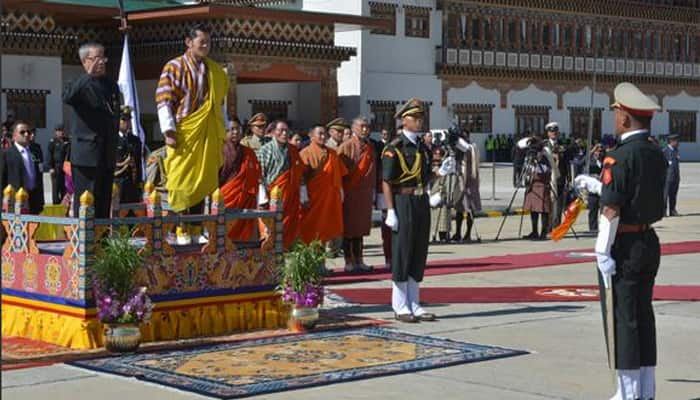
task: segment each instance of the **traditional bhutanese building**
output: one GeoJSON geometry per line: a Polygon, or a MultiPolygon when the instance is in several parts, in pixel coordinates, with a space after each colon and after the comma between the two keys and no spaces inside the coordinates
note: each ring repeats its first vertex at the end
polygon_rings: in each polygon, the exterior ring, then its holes
{"type": "MultiPolygon", "coordinates": [[[[231,84],[227,99],[228,113],[237,115],[243,120],[258,112],[265,112],[269,117],[288,119],[294,127],[307,127],[319,121],[328,121],[337,115],[337,71],[340,65],[356,54],[356,48],[335,45],[335,36],[338,32],[388,27],[389,21],[370,17],[339,14],[337,9],[322,13],[305,11],[300,0],[207,0],[197,1],[175,0],[124,0],[130,27],[129,33],[131,53],[140,101],[142,123],[149,143],[155,145],[163,140],[158,129],[155,90],[162,67],[168,60],[183,53],[185,32],[195,23],[207,23],[212,29],[212,49],[210,56],[226,67],[231,84]]],[[[116,79],[123,45],[117,0],[3,0],[0,49],[2,56],[2,102],[0,109],[3,122],[10,113],[17,119],[26,119],[36,126],[38,141],[45,146],[52,135],[54,125],[62,122],[66,111],[60,98],[64,87],[83,72],[77,51],[80,44],[91,41],[104,43],[109,61],[108,70],[116,79]]]]}
{"type": "Polygon", "coordinates": [[[700,120],[700,0],[653,0],[639,1],[607,0],[349,0],[345,1],[305,2],[305,8],[325,11],[332,8],[344,13],[384,18],[391,23],[387,29],[336,33],[336,44],[357,48],[357,55],[338,70],[340,113],[347,118],[359,113],[371,115],[375,129],[394,126],[393,114],[397,106],[415,95],[424,100],[429,111],[429,128],[446,128],[455,119],[469,126],[479,142],[488,134],[506,134],[542,131],[547,121],[557,121],[563,133],[578,136],[586,136],[594,73],[597,81],[593,102],[593,132],[595,137],[613,133],[613,116],[610,106],[616,84],[623,81],[633,82],[658,102],[663,109],[652,120],[653,135],[681,134],[681,157],[685,160],[700,160],[699,126],[700,120]]]}

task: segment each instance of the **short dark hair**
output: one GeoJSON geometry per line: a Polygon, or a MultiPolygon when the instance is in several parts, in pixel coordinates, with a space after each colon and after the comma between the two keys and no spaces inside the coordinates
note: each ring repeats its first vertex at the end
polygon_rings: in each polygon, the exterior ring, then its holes
{"type": "Polygon", "coordinates": [[[186,38],[193,39],[197,38],[197,32],[201,32],[206,34],[211,35],[211,28],[208,24],[200,23],[195,23],[194,25],[190,26],[188,30],[186,32],[186,38]]]}
{"type": "Polygon", "coordinates": [[[16,120],[13,124],[11,128],[10,132],[14,133],[19,125],[27,125],[30,131],[34,130],[33,129],[30,123],[26,121],[22,120],[16,120]]]}
{"type": "Polygon", "coordinates": [[[631,113],[627,113],[630,117],[633,120],[638,124],[648,129],[651,125],[652,116],[641,116],[635,115],[631,113]]]}

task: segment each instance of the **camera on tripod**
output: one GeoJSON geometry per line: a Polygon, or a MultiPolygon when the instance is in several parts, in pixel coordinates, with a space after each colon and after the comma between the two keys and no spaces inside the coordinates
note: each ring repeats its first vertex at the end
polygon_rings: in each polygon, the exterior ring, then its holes
{"type": "Polygon", "coordinates": [[[454,149],[458,142],[461,137],[461,129],[454,123],[447,129],[436,130],[432,131],[433,139],[433,146],[446,149],[450,153],[454,154],[454,149]]]}

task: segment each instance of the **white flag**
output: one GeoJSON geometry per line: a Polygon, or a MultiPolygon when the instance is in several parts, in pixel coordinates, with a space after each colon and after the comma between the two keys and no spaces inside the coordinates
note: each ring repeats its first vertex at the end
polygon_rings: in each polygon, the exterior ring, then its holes
{"type": "Polygon", "coordinates": [[[145,180],[146,169],[144,160],[146,155],[145,138],[145,133],[140,122],[140,111],[137,91],[133,71],[131,64],[128,43],[128,35],[124,34],[124,43],[118,80],[117,82],[123,97],[124,104],[130,107],[132,111],[132,133],[140,138],[141,143],[142,165],[142,178],[145,180]]]}

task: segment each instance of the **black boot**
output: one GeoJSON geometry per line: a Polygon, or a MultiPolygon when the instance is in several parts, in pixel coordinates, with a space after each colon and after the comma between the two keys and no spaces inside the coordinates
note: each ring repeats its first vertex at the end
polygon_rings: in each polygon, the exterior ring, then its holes
{"type": "Polygon", "coordinates": [[[467,230],[465,235],[462,239],[467,242],[471,242],[471,234],[474,222],[473,218],[471,213],[467,213],[466,218],[467,216],[467,230]]]}
{"type": "Polygon", "coordinates": [[[547,239],[547,235],[549,232],[549,222],[548,224],[549,218],[549,214],[547,213],[542,213],[542,230],[539,237],[542,241],[547,239]]]}
{"type": "Polygon", "coordinates": [[[451,240],[454,241],[458,242],[462,240],[461,233],[462,226],[464,217],[464,213],[462,212],[457,212],[455,216],[456,228],[456,233],[452,236],[451,240]]]}
{"type": "Polygon", "coordinates": [[[531,212],[530,216],[531,218],[532,230],[530,234],[523,237],[524,239],[528,239],[533,240],[538,238],[539,237],[538,232],[538,221],[539,215],[540,213],[535,212],[531,212]]]}

